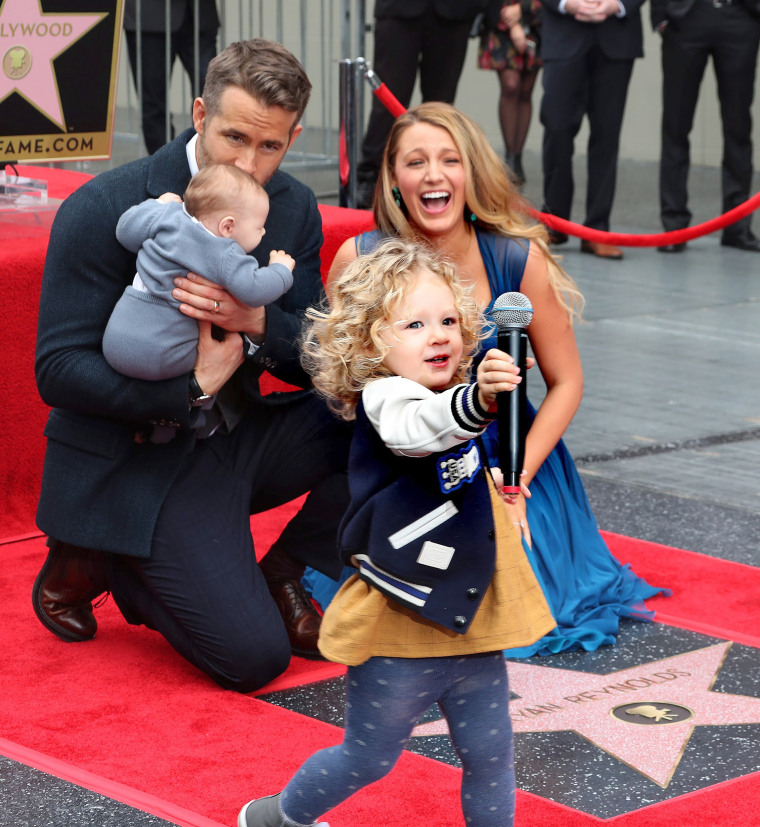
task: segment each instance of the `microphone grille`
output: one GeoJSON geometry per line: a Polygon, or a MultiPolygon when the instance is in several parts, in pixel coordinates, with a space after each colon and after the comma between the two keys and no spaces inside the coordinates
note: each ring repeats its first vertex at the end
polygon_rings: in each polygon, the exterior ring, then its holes
{"type": "Polygon", "coordinates": [[[527,327],[532,320],[533,310],[531,302],[524,294],[517,292],[510,292],[499,295],[494,302],[491,313],[494,322],[500,327],[527,327]]]}

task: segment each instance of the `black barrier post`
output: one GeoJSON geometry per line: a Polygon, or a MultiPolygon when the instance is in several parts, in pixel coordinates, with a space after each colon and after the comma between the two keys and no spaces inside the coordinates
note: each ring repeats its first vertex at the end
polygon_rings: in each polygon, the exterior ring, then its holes
{"type": "Polygon", "coordinates": [[[339,62],[339,206],[355,208],[357,203],[357,184],[356,175],[358,160],[358,129],[356,85],[357,72],[354,62],[348,58],[339,62]]]}

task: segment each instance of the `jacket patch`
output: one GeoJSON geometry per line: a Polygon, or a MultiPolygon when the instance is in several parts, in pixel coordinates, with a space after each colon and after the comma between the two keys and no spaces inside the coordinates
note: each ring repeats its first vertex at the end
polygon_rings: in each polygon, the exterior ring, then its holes
{"type": "Polygon", "coordinates": [[[451,502],[446,502],[388,537],[389,542],[394,549],[400,548],[430,532],[443,523],[458,513],[457,507],[451,502]]]}
{"type": "Polygon", "coordinates": [[[427,566],[442,570],[447,570],[455,551],[454,547],[444,545],[431,541],[426,541],[423,545],[422,549],[417,559],[417,563],[427,566]]]}
{"type": "Polygon", "coordinates": [[[441,491],[446,495],[460,488],[464,483],[472,481],[481,466],[479,453],[476,444],[468,443],[469,447],[465,446],[456,453],[447,455],[439,460],[437,467],[441,491]]]}

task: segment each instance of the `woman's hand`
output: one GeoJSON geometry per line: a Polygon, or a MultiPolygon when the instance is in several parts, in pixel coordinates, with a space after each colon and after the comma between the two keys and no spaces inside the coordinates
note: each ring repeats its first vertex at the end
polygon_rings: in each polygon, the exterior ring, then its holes
{"type": "Polygon", "coordinates": [[[516,24],[509,29],[510,38],[517,53],[521,55],[524,54],[527,48],[527,38],[524,30],[520,24],[516,24]]]}
{"type": "Polygon", "coordinates": [[[500,25],[505,30],[509,30],[518,23],[520,22],[522,15],[522,11],[520,3],[514,3],[507,5],[503,5],[500,11],[499,17],[500,25]]]}
{"type": "Polygon", "coordinates": [[[227,331],[246,333],[256,344],[264,341],[266,333],[266,316],[264,307],[252,308],[239,301],[223,288],[197,274],[189,273],[187,278],[179,277],[174,280],[175,287],[172,294],[175,299],[181,302],[179,310],[183,313],[199,321],[209,322],[227,331]]]}
{"type": "Polygon", "coordinates": [[[244,361],[243,350],[243,340],[238,333],[227,333],[223,341],[216,340],[211,333],[211,322],[198,321],[199,330],[198,353],[194,371],[196,381],[205,394],[215,395],[230,378],[244,361]]]}
{"type": "Polygon", "coordinates": [[[523,479],[526,475],[526,471],[522,471],[520,485],[520,494],[505,494],[503,490],[503,473],[499,467],[491,467],[491,474],[497,489],[505,505],[510,523],[519,529],[522,538],[531,546],[531,537],[527,520],[526,498],[530,498],[531,493],[523,479]]]}
{"type": "Polygon", "coordinates": [[[524,479],[528,473],[525,469],[521,472],[520,479],[520,493],[504,492],[504,480],[503,473],[500,468],[494,466],[490,470],[493,479],[498,492],[502,499],[507,503],[515,503],[520,497],[527,498],[531,498],[531,493],[524,479]]]}
{"type": "Polygon", "coordinates": [[[524,497],[519,497],[515,502],[505,502],[505,506],[509,520],[520,533],[521,537],[530,548],[533,544],[527,519],[526,501],[524,497]]]}

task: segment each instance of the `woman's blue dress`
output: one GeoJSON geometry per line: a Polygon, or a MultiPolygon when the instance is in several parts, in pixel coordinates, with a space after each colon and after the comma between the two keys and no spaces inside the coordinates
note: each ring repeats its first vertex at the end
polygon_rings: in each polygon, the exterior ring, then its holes
{"type": "MultiPolygon", "coordinates": [[[[621,616],[650,621],[654,615],[644,606],[644,600],[660,593],[669,594],[669,590],[653,587],[633,573],[629,565],[623,566],[613,557],[601,536],[575,465],[564,444],[561,440],[543,463],[530,484],[531,496],[526,503],[532,546],[523,545],[545,594],[557,624],[554,630],[532,646],[505,652],[508,657],[526,657],[536,654],[545,655],[573,649],[595,650],[601,645],[615,643],[621,616]]],[[[493,300],[505,292],[519,292],[529,244],[479,231],[478,241],[489,279],[493,300]]],[[[341,584],[308,568],[303,583],[318,603],[325,608],[341,584]]],[[[482,437],[492,464],[497,465],[497,434],[494,422],[482,437]]],[[[373,248],[382,238],[377,230],[360,237],[357,246],[363,253],[373,248]]],[[[495,325],[492,336],[483,342],[481,352],[497,345],[495,325]]],[[[346,566],[341,583],[356,570],[346,566]]],[[[531,421],[536,411],[529,405],[531,421]]],[[[485,310],[488,317],[493,303],[485,310]]]]}

